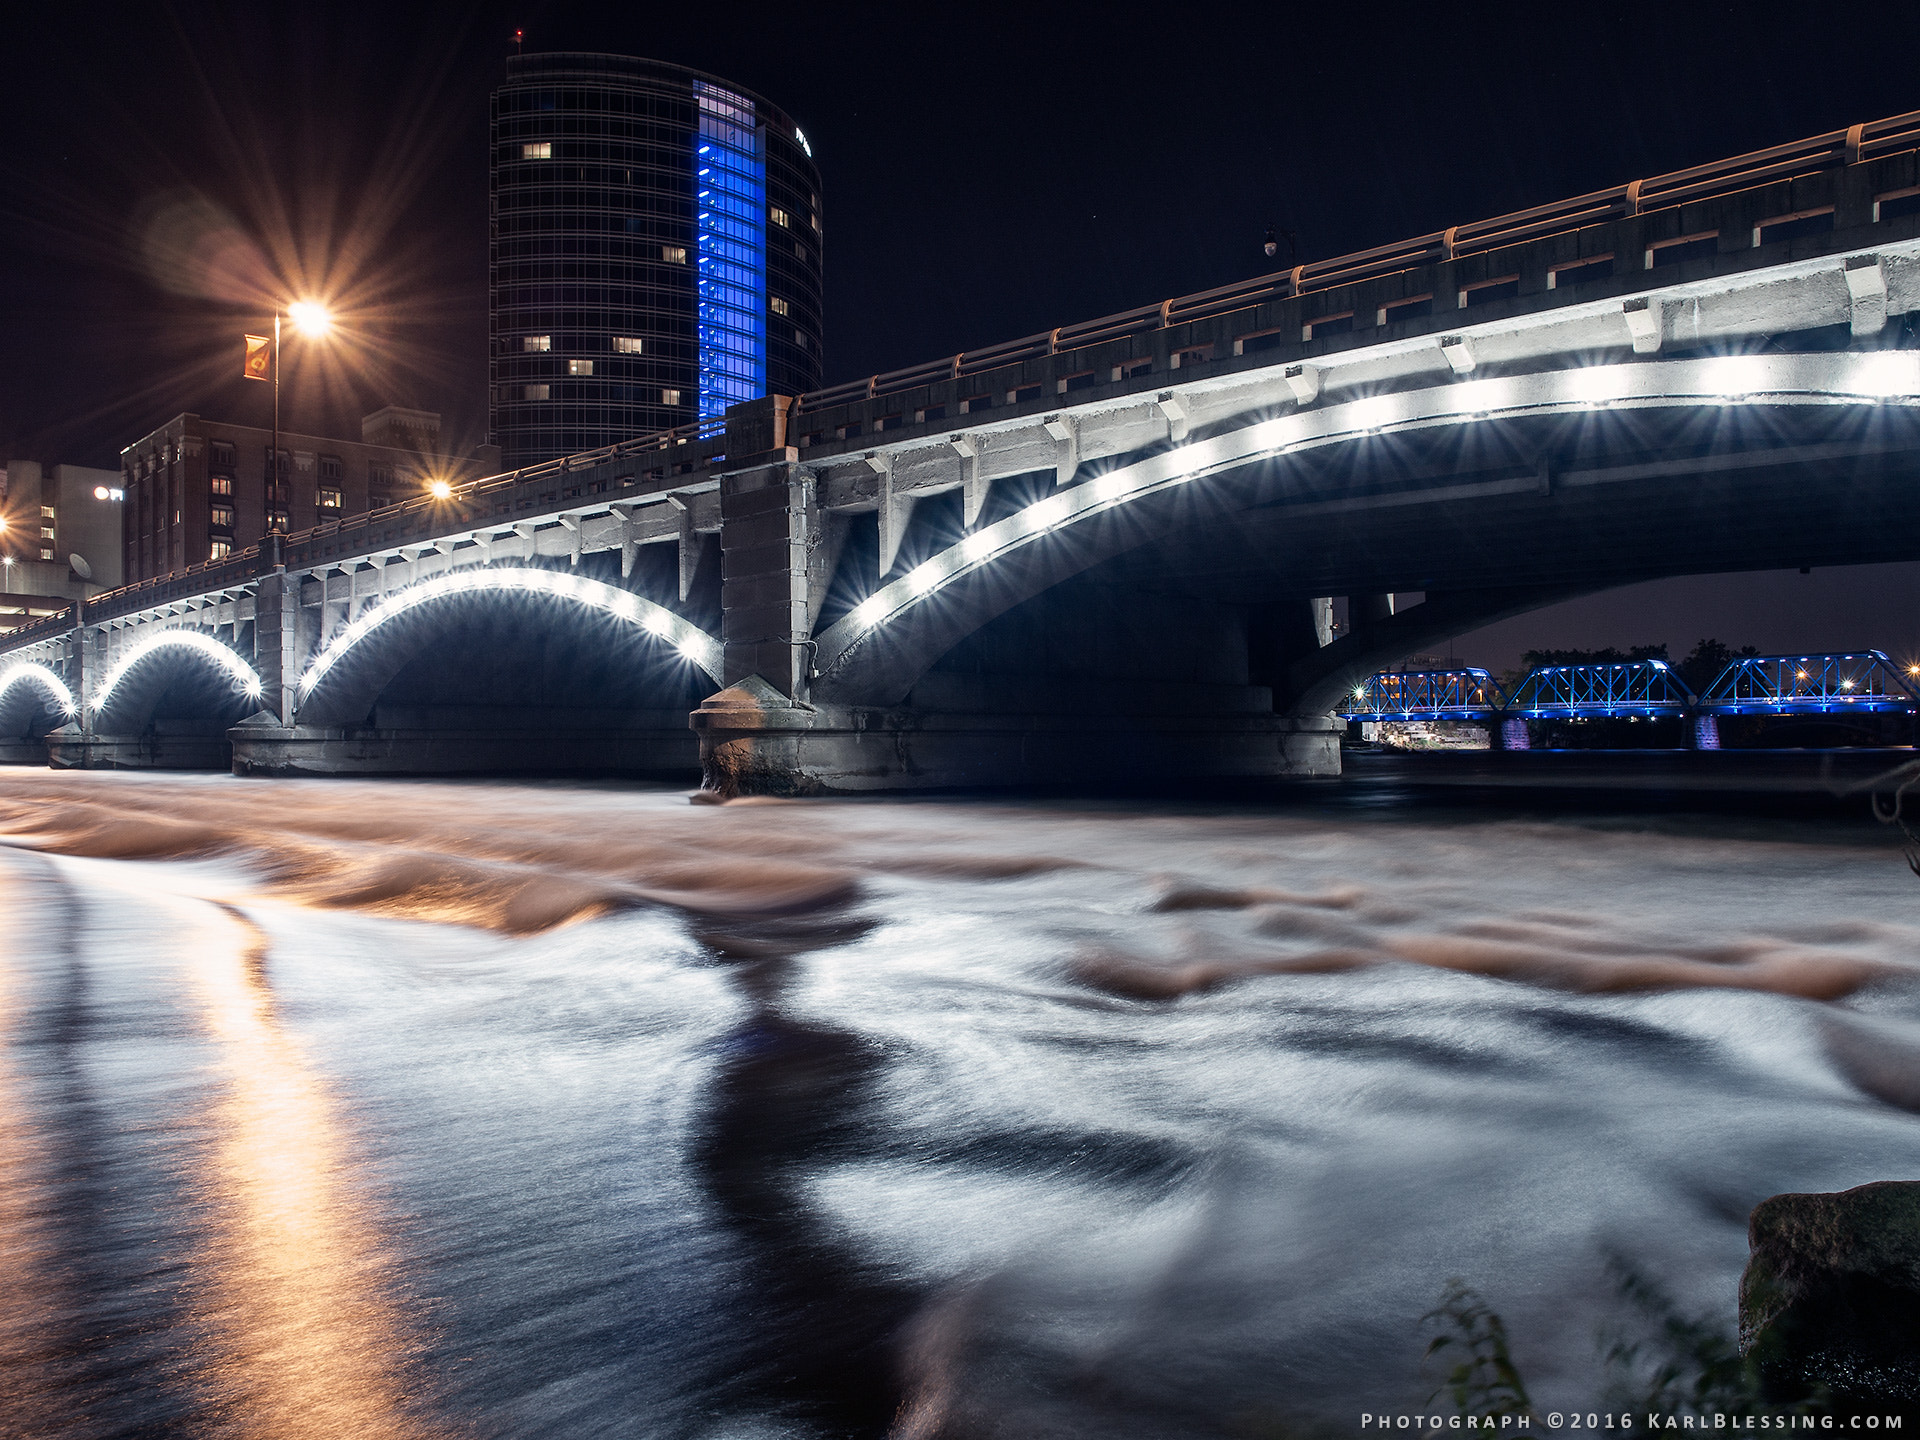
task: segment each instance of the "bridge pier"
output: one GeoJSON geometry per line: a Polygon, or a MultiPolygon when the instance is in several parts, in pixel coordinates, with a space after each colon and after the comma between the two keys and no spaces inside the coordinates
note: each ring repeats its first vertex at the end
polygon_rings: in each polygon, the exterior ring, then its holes
{"type": "Polygon", "coordinates": [[[815,670],[816,633],[837,549],[814,478],[787,453],[722,481],[724,687],[692,713],[704,787],[730,797],[1061,784],[1105,785],[1186,779],[1338,775],[1342,723],[1330,715],[1275,715],[1271,680],[1286,653],[1324,638],[1324,601],[1269,608],[1254,621],[1251,644],[1275,652],[1262,674],[1252,674],[1249,619],[1235,608],[1072,581],[985,621],[949,648],[945,637],[931,641],[903,667],[893,693],[835,684],[815,670]]]}
{"type": "Polygon", "coordinates": [[[1155,781],[1337,775],[1344,723],[1330,716],[1291,717],[1253,706],[1228,714],[1196,703],[1139,714],[1090,704],[1068,705],[1057,711],[835,706],[795,702],[754,676],[707,699],[691,717],[699,738],[703,787],[725,796],[842,794],[890,790],[979,788],[1071,784],[1112,786],[1155,781]]]}
{"type": "Polygon", "coordinates": [[[698,769],[697,744],[687,729],[685,710],[607,715],[595,726],[504,726],[488,721],[439,718],[427,723],[321,727],[277,724],[264,712],[227,730],[233,774],[257,776],[422,774],[610,774],[673,782],[690,782],[698,769]]]}

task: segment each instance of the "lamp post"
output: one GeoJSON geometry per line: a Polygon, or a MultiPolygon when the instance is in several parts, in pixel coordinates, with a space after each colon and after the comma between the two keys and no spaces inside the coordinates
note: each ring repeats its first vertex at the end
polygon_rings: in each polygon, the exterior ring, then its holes
{"type": "MultiPolygon", "coordinates": [[[[279,453],[281,348],[283,317],[281,308],[276,307],[270,341],[265,337],[246,336],[247,354],[244,372],[247,378],[270,380],[272,388],[272,425],[267,472],[268,492],[269,532],[277,533],[278,527],[272,522],[273,506],[285,481],[279,453]]],[[[286,304],[285,315],[301,333],[311,338],[322,336],[331,329],[334,319],[324,305],[309,299],[286,304]]]]}

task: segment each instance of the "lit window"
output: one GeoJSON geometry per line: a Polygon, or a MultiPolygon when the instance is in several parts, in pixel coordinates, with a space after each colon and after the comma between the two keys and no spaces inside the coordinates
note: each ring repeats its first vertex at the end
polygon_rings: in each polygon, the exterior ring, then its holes
{"type": "Polygon", "coordinates": [[[522,346],[524,352],[546,352],[551,350],[551,335],[528,335],[522,337],[522,346]]]}
{"type": "Polygon", "coordinates": [[[572,376],[591,376],[594,372],[594,362],[590,359],[569,359],[568,364],[568,374],[572,376]]]}
{"type": "Polygon", "coordinates": [[[773,224],[786,228],[791,228],[791,219],[789,213],[781,207],[769,207],[769,218],[773,224]]]}
{"type": "Polygon", "coordinates": [[[220,560],[230,555],[233,547],[230,541],[216,539],[209,542],[209,560],[220,560]]]}
{"type": "Polygon", "coordinates": [[[662,389],[661,394],[661,404],[669,406],[677,406],[681,404],[681,396],[682,392],[678,389],[662,389]]]}
{"type": "Polygon", "coordinates": [[[43,518],[50,521],[55,519],[57,515],[57,510],[55,506],[47,505],[41,506],[41,513],[43,518]]]}
{"type": "Polygon", "coordinates": [[[809,335],[803,330],[796,327],[795,332],[795,340],[797,344],[804,348],[810,346],[811,342],[809,335]]]}
{"type": "Polygon", "coordinates": [[[233,481],[231,477],[225,476],[215,476],[210,479],[210,489],[212,494],[217,495],[231,496],[233,492],[233,481]]]}
{"type": "Polygon", "coordinates": [[[336,510],[343,508],[343,491],[337,488],[324,487],[318,490],[316,503],[318,508],[336,510]]]}
{"type": "Polygon", "coordinates": [[[289,528],[289,518],[286,511],[277,509],[267,511],[268,529],[283,532],[289,528]]]}
{"type": "Polygon", "coordinates": [[[638,354],[643,353],[643,340],[639,337],[615,336],[612,341],[615,353],[638,354]]]}
{"type": "Polygon", "coordinates": [[[43,548],[39,553],[39,558],[43,561],[49,562],[53,560],[54,554],[52,550],[43,548]]]}
{"type": "Polygon", "coordinates": [[[783,297],[773,296],[769,302],[773,313],[783,316],[789,315],[789,303],[783,297]]]}
{"type": "Polygon", "coordinates": [[[662,246],[662,260],[667,263],[682,264],[687,263],[687,249],[683,246],[662,246]]]}
{"type": "Polygon", "coordinates": [[[543,383],[538,384],[528,384],[522,387],[522,399],[529,401],[544,401],[550,399],[550,385],[543,383]]]}
{"type": "Polygon", "coordinates": [[[215,504],[210,507],[209,520],[211,525],[229,529],[233,527],[235,513],[233,507],[229,505],[215,504]]]}
{"type": "Polygon", "coordinates": [[[521,148],[523,160],[552,159],[552,146],[550,141],[524,142],[521,148]]]}

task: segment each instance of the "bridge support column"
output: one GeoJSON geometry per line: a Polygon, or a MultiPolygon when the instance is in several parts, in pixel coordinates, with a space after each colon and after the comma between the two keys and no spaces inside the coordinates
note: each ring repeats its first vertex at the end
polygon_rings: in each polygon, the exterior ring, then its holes
{"type": "Polygon", "coordinates": [[[810,552],[826,540],[825,517],[818,511],[809,476],[788,458],[723,478],[720,492],[723,569],[723,673],[729,686],[756,676],[787,699],[805,701],[810,657],[810,552]]]}
{"type": "Polygon", "coordinates": [[[300,602],[301,577],[280,571],[261,578],[256,593],[255,630],[255,668],[262,681],[261,709],[271,715],[283,726],[291,724],[296,704],[298,683],[306,659],[302,642],[302,620],[300,602]]]}

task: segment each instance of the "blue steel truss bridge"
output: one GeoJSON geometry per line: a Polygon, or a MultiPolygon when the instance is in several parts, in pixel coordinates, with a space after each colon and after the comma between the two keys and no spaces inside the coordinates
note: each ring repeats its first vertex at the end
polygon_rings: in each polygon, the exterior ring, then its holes
{"type": "Polygon", "coordinates": [[[1695,712],[1705,715],[1833,715],[1853,713],[1920,713],[1919,665],[1902,670],[1881,650],[1868,650],[1856,653],[1748,657],[1731,663],[1702,694],[1695,712]]]}
{"type": "Polygon", "coordinates": [[[1353,721],[1490,721],[1500,716],[1502,696],[1488,670],[1475,668],[1376,673],[1355,690],[1340,712],[1343,718],[1353,721]]]}
{"type": "Polygon", "coordinates": [[[1920,664],[1902,669],[1882,650],[1858,652],[1744,657],[1734,660],[1697,697],[1665,662],[1655,659],[1627,663],[1541,667],[1529,672],[1509,695],[1502,695],[1485,669],[1379,672],[1353,691],[1337,713],[1348,721],[1431,721],[1477,723],[1533,719],[1562,719],[1879,714],[1920,714],[1920,664]]]}

